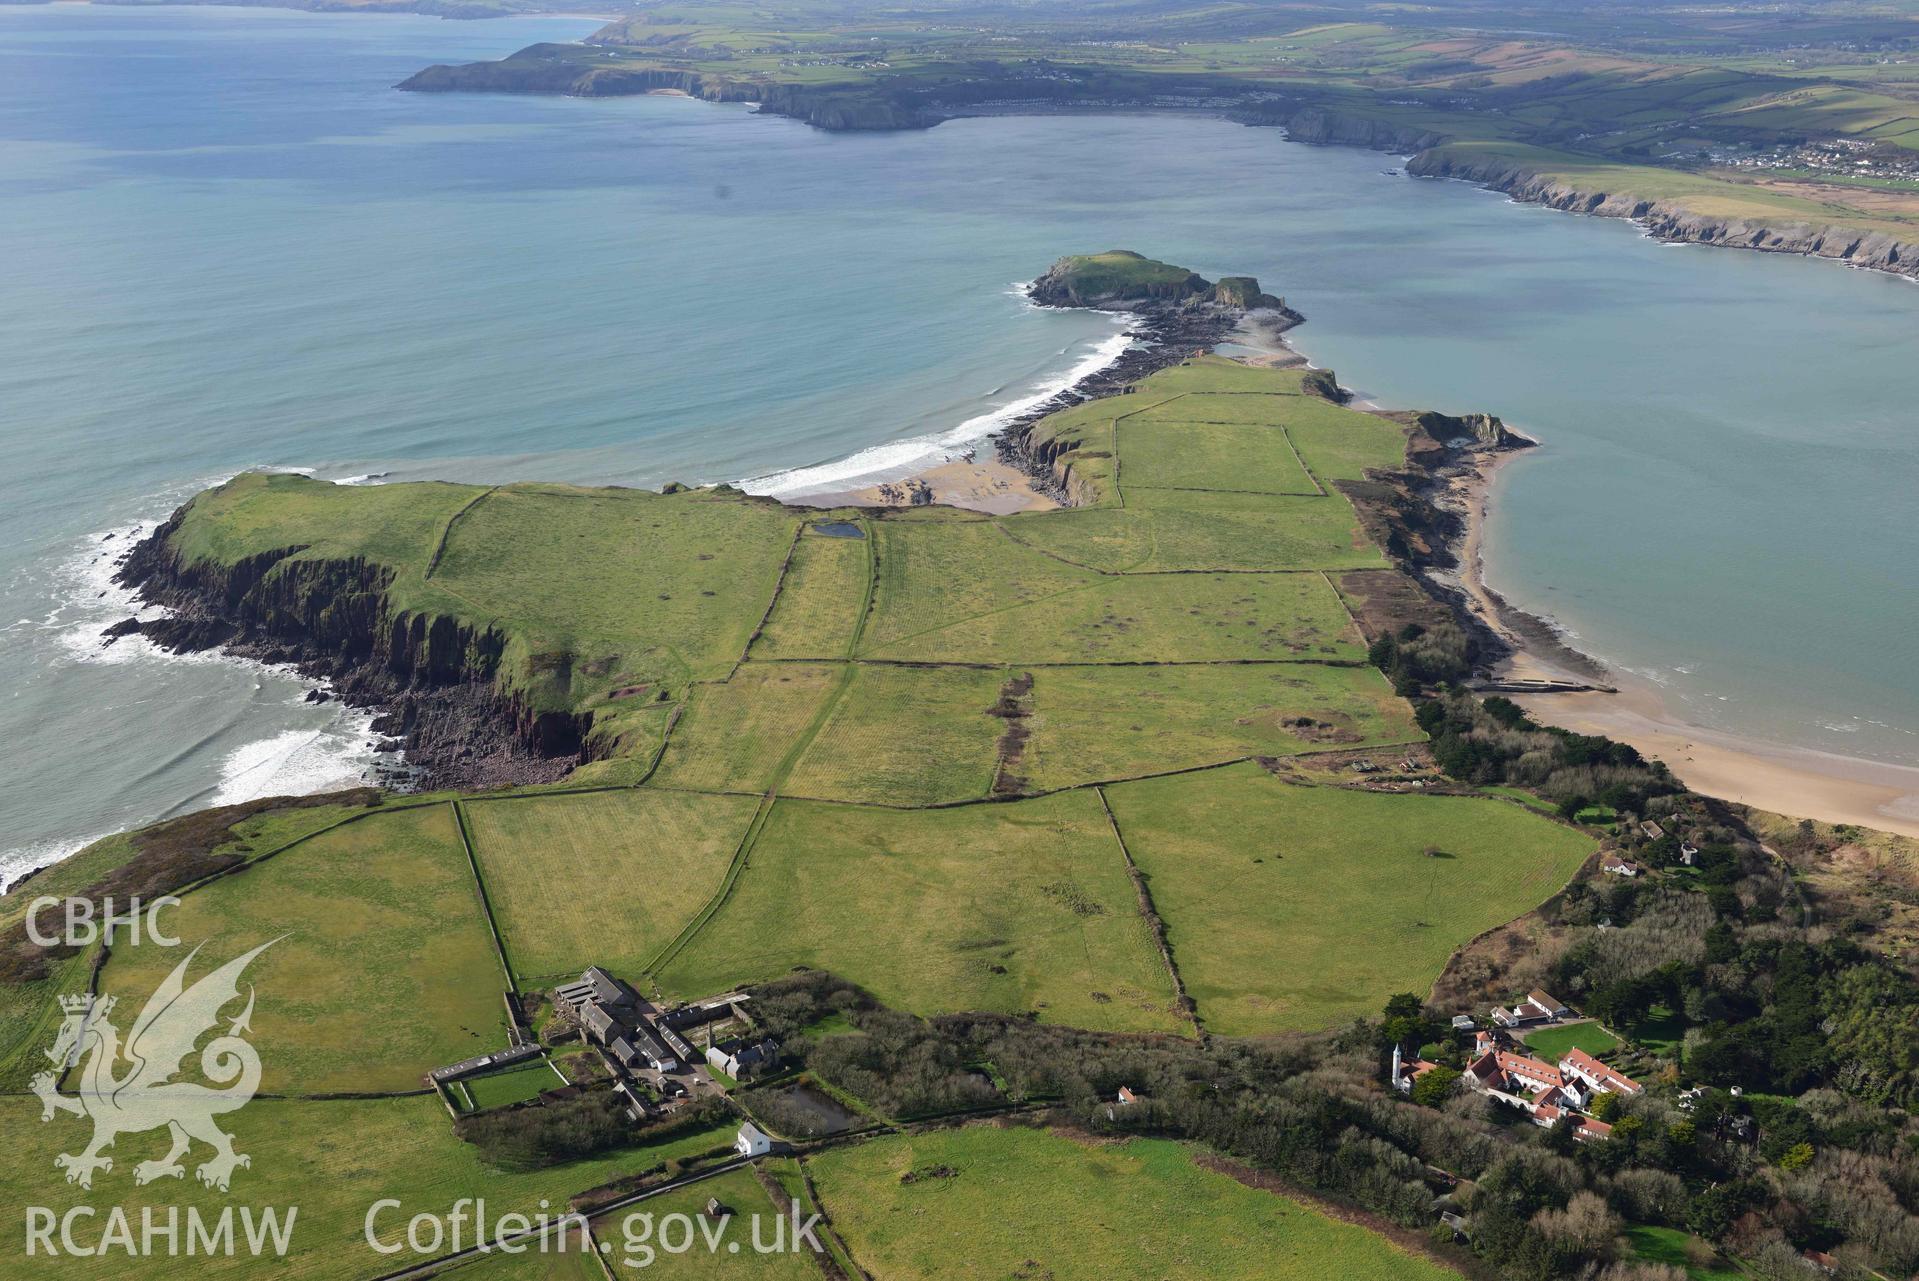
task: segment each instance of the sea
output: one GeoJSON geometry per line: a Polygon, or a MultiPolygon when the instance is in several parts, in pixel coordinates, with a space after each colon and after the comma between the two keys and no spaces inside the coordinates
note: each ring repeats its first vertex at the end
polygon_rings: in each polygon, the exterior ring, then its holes
{"type": "Polygon", "coordinates": [[[0,881],[117,829],[201,806],[351,783],[370,765],[368,723],[285,673],[211,656],[167,657],[134,638],[103,648],[98,632],[132,610],[110,578],[116,553],[197,490],[250,467],[298,470],[340,483],[537,478],[647,486],[728,481],[778,495],[897,475],[980,445],[996,424],[1117,353],[1125,337],[1112,317],[1033,309],[1017,289],[1062,253],[1127,247],[1211,273],[1253,274],[1309,317],[1296,345],[1382,405],[1496,413],[1545,444],[1503,476],[1485,553],[1490,581],[1590,652],[1659,684],[1681,716],[1757,740],[1919,765],[1919,288],[1827,263],[1654,243],[1629,225],[1525,207],[1461,183],[1408,178],[1395,155],[1290,143],[1279,130],[1172,114],[975,118],[907,134],[828,134],[739,106],[665,96],[608,100],[397,93],[392,85],[423,65],[503,56],[531,42],[583,39],[595,19],[538,16],[481,22],[241,8],[51,5],[0,8],[0,797],[0,881]]]}

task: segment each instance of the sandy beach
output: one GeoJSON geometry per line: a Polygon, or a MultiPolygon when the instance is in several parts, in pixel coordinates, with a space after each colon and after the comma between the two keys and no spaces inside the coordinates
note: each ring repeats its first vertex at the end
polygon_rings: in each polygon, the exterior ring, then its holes
{"type": "Polygon", "coordinates": [[[1454,482],[1447,502],[1457,502],[1468,523],[1457,583],[1476,615],[1513,647],[1513,655],[1493,672],[1500,680],[1551,680],[1606,684],[1615,691],[1515,695],[1515,700],[1541,722],[1629,743],[1649,758],[1665,762],[1693,791],[1799,818],[1858,825],[1919,838],[1919,769],[1753,740],[1684,723],[1671,712],[1654,684],[1613,670],[1565,646],[1544,623],[1515,609],[1484,581],[1481,557],[1487,503],[1503,463],[1516,455],[1495,455],[1473,473],[1454,482]]]}
{"type": "Polygon", "coordinates": [[[1060,506],[1055,500],[1035,489],[1026,473],[990,457],[984,460],[953,460],[905,478],[852,490],[809,494],[795,500],[810,506],[852,506],[885,507],[933,503],[992,514],[1045,510],[1060,506]]]}

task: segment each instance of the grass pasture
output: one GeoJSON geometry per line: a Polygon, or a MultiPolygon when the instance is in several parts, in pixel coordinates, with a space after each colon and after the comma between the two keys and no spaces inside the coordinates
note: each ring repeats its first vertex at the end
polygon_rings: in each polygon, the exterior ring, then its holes
{"type": "Polygon", "coordinates": [[[51,1048],[64,1017],[58,999],[61,995],[86,992],[91,963],[91,953],[84,951],[55,964],[46,978],[30,983],[0,983],[0,1092],[24,1092],[32,1078],[52,1065],[43,1052],[51,1048]]]}
{"type": "Polygon", "coordinates": [[[686,794],[647,788],[572,795],[468,801],[463,808],[507,956],[524,986],[577,975],[589,964],[601,964],[617,973],[633,974],[691,918],[717,889],[757,806],[753,798],[686,794]]]}
{"type": "Polygon", "coordinates": [[[690,690],[685,712],[674,729],[652,780],[660,786],[719,791],[762,792],[773,784],[784,761],[838,697],[846,674],[842,665],[806,663],[746,663],[727,682],[696,685],[690,690]]]}
{"type": "Polygon", "coordinates": [[[506,1045],[502,977],[450,805],[433,805],[384,812],[320,834],[273,858],[187,895],[168,919],[183,948],[118,945],[102,976],[102,989],[119,997],[124,1028],[191,947],[205,944],[188,973],[189,983],[260,943],[280,939],[252,963],[241,982],[258,990],[252,1038],[263,1064],[262,1092],[295,1094],[415,1090],[427,1070],[506,1045]]]}
{"type": "MultiPolygon", "coordinates": [[[[651,1198],[635,1206],[594,1221],[595,1238],[613,1247],[606,1257],[617,1275],[676,1278],[748,1278],[769,1281],[817,1281],[821,1274],[809,1254],[790,1249],[756,1251],[753,1220],[759,1217],[759,1243],[773,1245],[777,1210],[750,1168],[727,1172],[651,1198]],[[703,1216],[709,1198],[716,1198],[733,1213],[722,1224],[703,1216]],[[665,1222],[679,1215],[695,1225],[689,1237],[681,1222],[665,1222]]],[[[790,1245],[792,1236],[790,1220],[779,1240],[790,1245]]]]}
{"type": "Polygon", "coordinates": [[[604,1275],[597,1257],[572,1233],[561,1239],[556,1236],[544,1252],[531,1243],[522,1253],[512,1254],[501,1251],[475,1256],[473,1260],[436,1274],[461,1281],[604,1281],[604,1275]]]}
{"type": "Polygon", "coordinates": [[[774,609],[751,653],[758,658],[839,658],[847,655],[864,611],[869,583],[869,537],[835,537],[812,532],[810,527],[797,542],[774,609]]]}
{"type": "Polygon", "coordinates": [[[1635,1224],[1624,1232],[1635,1260],[1681,1268],[1691,1281],[1743,1281],[1750,1274],[1724,1261],[1708,1243],[1680,1229],[1635,1224]]]}
{"type": "Polygon", "coordinates": [[[1586,836],[1491,798],[1380,794],[1327,786],[1301,787],[1281,782],[1254,765],[1241,765],[1207,773],[1123,784],[1106,790],[1129,850],[1146,876],[1178,968],[1207,1028],[1222,1035],[1246,1035],[1322,1028],[1372,1012],[1394,991],[1420,990],[1438,975],[1453,947],[1536,906],[1569,878],[1593,847],[1586,836]]]}
{"type": "Polygon", "coordinates": [[[1093,666],[1042,668],[1035,673],[1031,735],[1021,772],[1036,791],[1143,775],[1257,755],[1277,755],[1423,740],[1405,701],[1397,697],[1376,669],[1288,663],[1248,665],[1093,666]],[[1310,727],[1295,723],[1309,717],[1310,727]]]}
{"type": "MultiPolygon", "coordinates": [[[[131,1173],[137,1161],[162,1156],[168,1143],[163,1132],[124,1133],[114,1148],[115,1169],[97,1175],[92,1191],[66,1184],[53,1163],[55,1153],[79,1151],[88,1130],[74,1117],[40,1125],[38,1101],[28,1098],[0,1098],[0,1128],[18,1139],[18,1158],[0,1166],[0,1201],[13,1205],[41,1205],[62,1214],[71,1205],[100,1205],[99,1218],[82,1222],[82,1230],[103,1231],[107,1204],[124,1206],[138,1234],[142,1207],[152,1207],[162,1223],[168,1207],[181,1206],[183,1250],[186,1206],[211,1220],[226,1207],[298,1209],[285,1259],[269,1259],[272,1275],[304,1281],[343,1281],[383,1274],[419,1256],[376,1253],[362,1235],[369,1210],[381,1198],[399,1198],[403,1208],[384,1212],[373,1225],[383,1245],[403,1242],[408,1218],[422,1211],[445,1216],[459,1198],[485,1196],[489,1218],[511,1212],[538,1213],[541,1199],[563,1208],[568,1197],[668,1158],[724,1145],[731,1131],[711,1130],[531,1172],[508,1172],[485,1165],[477,1150],[454,1137],[439,1099],[428,1096],[381,1100],[284,1100],[259,1098],[222,1121],[252,1165],[234,1172],[228,1194],[202,1187],[190,1167],[206,1159],[207,1149],[196,1143],[186,1176],[137,1186],[131,1173]]],[[[170,1281],[183,1273],[182,1259],[167,1256],[163,1240],[157,1253],[143,1258],[110,1249],[91,1257],[35,1258],[32,1276],[83,1281],[170,1281]]],[[[232,1255],[196,1255],[190,1263],[193,1276],[214,1279],[259,1276],[266,1265],[242,1249],[232,1255]]],[[[538,1271],[503,1275],[542,1277],[538,1271]]]]}
{"type": "Polygon", "coordinates": [[[457,1084],[476,1110],[492,1109],[529,1101],[545,1091],[558,1088],[567,1083],[555,1071],[550,1063],[543,1057],[499,1071],[464,1079],[457,1084]]]}
{"type": "MultiPolygon", "coordinates": [[[[1187,397],[1144,415],[1120,419],[1118,433],[1121,487],[1126,490],[1143,487],[1316,495],[1322,492],[1297,457],[1283,428],[1259,420],[1249,423],[1167,419],[1157,416],[1175,412],[1197,398],[1187,397]]],[[[1265,397],[1231,398],[1260,400],[1265,397]]]]}
{"type": "Polygon", "coordinates": [[[913,668],[866,664],[855,667],[849,684],[783,784],[783,795],[901,805],[928,804],[985,797],[993,778],[997,741],[1005,723],[988,714],[998,698],[1005,673],[964,668],[913,668]]]}
{"type": "Polygon", "coordinates": [[[1556,1063],[1571,1049],[1577,1048],[1595,1056],[1600,1056],[1617,1047],[1620,1043],[1597,1022],[1582,1022],[1569,1025],[1545,1028],[1528,1034],[1524,1039],[1526,1046],[1539,1058],[1556,1063]]]}
{"type": "Polygon", "coordinates": [[[1018,517],[1004,523],[1005,532],[1021,545],[1105,574],[1185,571],[1335,570],[1382,567],[1385,559],[1366,537],[1352,508],[1343,496],[1279,495],[1140,487],[1128,490],[1127,507],[1081,508],[1018,517]]]}
{"type": "Polygon", "coordinates": [[[771,600],[782,560],[802,519],[796,512],[725,489],[656,494],[634,489],[592,489],[552,484],[516,484],[489,489],[456,485],[337,486],[297,476],[247,473],[195,500],[175,537],[182,556],[230,562],[296,546],[286,563],[363,559],[390,571],[389,608],[458,622],[501,639],[500,680],[536,708],[577,708],[612,691],[638,684],[667,685],[675,694],[688,680],[723,676],[737,660],[771,600]]]}
{"type": "Polygon", "coordinates": [[[912,661],[987,662],[1012,666],[1027,663],[1226,661],[1258,659],[1364,661],[1364,645],[1334,590],[1318,574],[1244,574],[1107,575],[1035,602],[992,609],[915,632],[899,629],[894,640],[875,639],[870,656],[912,661]]]}
{"type": "MultiPolygon", "coordinates": [[[[1288,411],[1286,400],[1306,399],[1291,388],[1274,396],[1258,385],[1241,390],[1194,390],[1160,402],[1121,419],[1122,483],[1130,483],[1124,469],[1129,426],[1174,425],[1183,427],[1199,425],[1237,425],[1249,427],[1271,427],[1281,424],[1288,411]]],[[[1284,452],[1284,440],[1263,443],[1257,434],[1242,433],[1221,439],[1236,440],[1253,453],[1264,453],[1275,447],[1284,452]]],[[[1231,461],[1222,455],[1221,462],[1231,461]]]]}
{"type": "Polygon", "coordinates": [[[807,1161],[822,1200],[855,1257],[871,1273],[896,1281],[1050,1277],[1062,1281],[1097,1281],[1140,1274],[1141,1260],[1150,1260],[1150,1275],[1254,1281],[1437,1281],[1457,1275],[1354,1224],[1342,1223],[1299,1201],[1253,1188],[1196,1163],[1194,1149],[1170,1141],[1138,1139],[1117,1143],[1078,1142],[1035,1127],[980,1125],[833,1148],[807,1161]],[[903,1182],[903,1174],[942,1168],[953,1173],[903,1182]]]}
{"type": "Polygon", "coordinates": [[[785,973],[798,964],[827,969],[869,989],[890,1005],[924,1014],[973,1010],[1038,1013],[1045,1021],[1118,1031],[1179,1030],[1169,984],[1098,799],[1084,790],[1014,803],[916,811],[895,811],[782,799],[773,809],[728,900],[657,978],[667,994],[690,997],[785,973]]]}
{"type": "Polygon", "coordinates": [[[466,511],[448,533],[431,584],[498,622],[530,648],[531,656],[566,655],[570,691],[655,677],[667,680],[722,676],[738,658],[771,599],[778,571],[799,519],[793,512],[711,490],[658,495],[638,490],[593,490],[553,485],[513,485],[493,491],[466,511]]]}
{"type": "MultiPolygon", "coordinates": [[[[996,521],[887,521],[875,526],[877,569],[873,609],[860,643],[863,656],[920,657],[918,639],[998,616],[1093,584],[1098,576],[1026,548],[1004,534],[996,521]]],[[[977,650],[965,655],[965,661],[991,661],[991,655],[977,650]]]]}

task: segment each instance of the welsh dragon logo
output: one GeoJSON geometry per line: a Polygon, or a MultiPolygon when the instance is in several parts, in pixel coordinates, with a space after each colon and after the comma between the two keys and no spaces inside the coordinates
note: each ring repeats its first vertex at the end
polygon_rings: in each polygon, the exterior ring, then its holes
{"type": "Polygon", "coordinates": [[[57,1070],[41,1072],[30,1085],[43,1104],[43,1123],[60,1111],[93,1120],[94,1134],[83,1152],[54,1157],[69,1182],[90,1189],[95,1170],[111,1172],[113,1159],[102,1154],[120,1135],[165,1127],[170,1131],[172,1147],[162,1159],[141,1161],[134,1168],[135,1183],[143,1185],[164,1177],[184,1178],[182,1160],[196,1139],[214,1149],[211,1158],[195,1169],[204,1185],[226,1192],[234,1169],[251,1165],[249,1157],[234,1150],[233,1137],[219,1128],[214,1118],[241,1108],[253,1097],[262,1075],[258,1053],[241,1035],[250,1030],[255,995],[249,985],[245,1009],[199,1053],[200,1070],[220,1088],[172,1079],[184,1066],[200,1038],[219,1023],[221,1009],[239,996],[239,979],[246,966],[277,939],[249,951],[187,987],[184,979],[198,947],[178,964],[141,1009],[123,1046],[111,1018],[117,999],[82,994],[61,997],[64,1019],[47,1057],[57,1070]],[[85,1057],[76,1094],[62,1094],[57,1089],[59,1077],[85,1057]]]}

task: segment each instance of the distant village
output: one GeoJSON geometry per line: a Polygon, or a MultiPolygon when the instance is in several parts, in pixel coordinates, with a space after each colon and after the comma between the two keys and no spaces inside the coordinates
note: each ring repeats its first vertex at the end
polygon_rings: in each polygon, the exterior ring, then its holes
{"type": "Polygon", "coordinates": [[[1919,153],[1897,145],[1856,138],[1837,138],[1754,149],[1719,147],[1706,150],[1708,162],[1722,167],[1744,170],[1805,172],[1818,176],[1919,183],[1919,153]]]}

